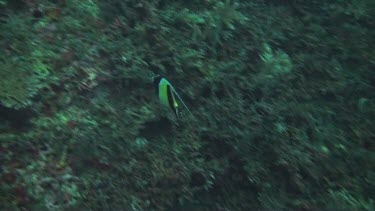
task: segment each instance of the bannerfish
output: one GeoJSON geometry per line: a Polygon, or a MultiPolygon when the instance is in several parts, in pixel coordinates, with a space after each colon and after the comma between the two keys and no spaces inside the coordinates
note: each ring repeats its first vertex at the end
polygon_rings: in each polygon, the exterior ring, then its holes
{"type": "Polygon", "coordinates": [[[170,108],[176,117],[176,118],[180,118],[180,113],[178,101],[176,100],[176,96],[177,98],[191,115],[193,115],[192,114],[189,109],[176,91],[169,81],[165,78],[161,76],[156,76],[153,81],[154,85],[160,101],[162,105],[163,105],[170,108]]]}

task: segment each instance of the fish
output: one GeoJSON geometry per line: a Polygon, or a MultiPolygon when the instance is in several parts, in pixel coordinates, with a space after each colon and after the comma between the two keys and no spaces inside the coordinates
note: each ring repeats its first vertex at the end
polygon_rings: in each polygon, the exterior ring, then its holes
{"type": "Polygon", "coordinates": [[[155,77],[154,78],[153,83],[161,104],[167,107],[169,107],[176,117],[178,120],[180,117],[180,110],[179,101],[183,105],[188,112],[192,115],[192,114],[189,109],[169,81],[165,78],[159,75],[155,77]]]}

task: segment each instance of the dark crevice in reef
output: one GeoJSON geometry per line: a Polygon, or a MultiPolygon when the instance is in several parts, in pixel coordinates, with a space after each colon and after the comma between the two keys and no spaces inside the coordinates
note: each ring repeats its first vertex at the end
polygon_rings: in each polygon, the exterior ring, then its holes
{"type": "Polygon", "coordinates": [[[18,110],[11,109],[0,105],[0,131],[5,130],[9,130],[7,129],[18,131],[24,131],[28,129],[30,129],[31,125],[30,122],[30,118],[35,114],[32,110],[27,108],[18,110]]]}

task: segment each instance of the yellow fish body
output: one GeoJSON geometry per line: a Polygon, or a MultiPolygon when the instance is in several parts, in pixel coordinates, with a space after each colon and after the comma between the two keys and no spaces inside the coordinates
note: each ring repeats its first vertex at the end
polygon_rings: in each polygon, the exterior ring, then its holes
{"type": "Polygon", "coordinates": [[[158,94],[159,99],[162,105],[169,107],[173,112],[177,118],[179,117],[178,112],[178,104],[175,97],[175,92],[172,86],[169,81],[164,78],[160,76],[154,78],[154,84],[158,94]]]}

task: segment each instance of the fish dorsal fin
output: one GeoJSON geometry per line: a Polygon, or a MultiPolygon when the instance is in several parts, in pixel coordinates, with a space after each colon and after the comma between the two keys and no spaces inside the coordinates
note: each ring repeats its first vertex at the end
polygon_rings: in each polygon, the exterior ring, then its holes
{"type": "Polygon", "coordinates": [[[181,100],[181,102],[190,115],[192,115],[194,118],[194,116],[189,109],[182,99],[172,85],[170,83],[170,86],[172,90],[179,100],[180,102],[181,100]]]}

